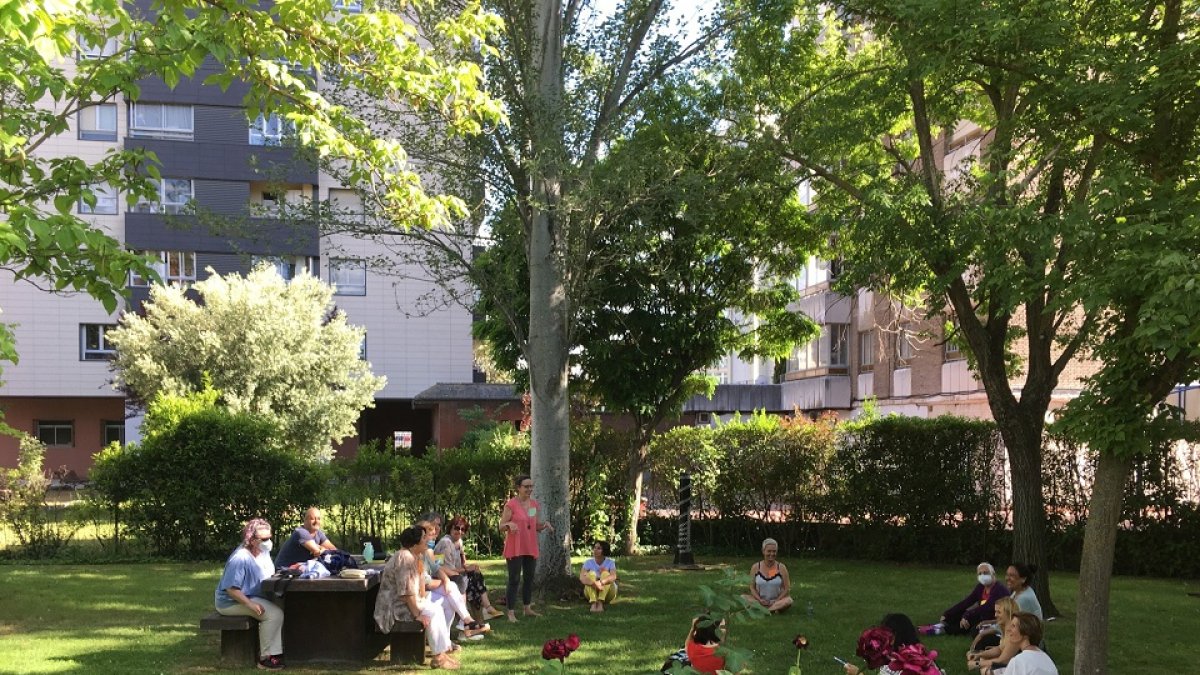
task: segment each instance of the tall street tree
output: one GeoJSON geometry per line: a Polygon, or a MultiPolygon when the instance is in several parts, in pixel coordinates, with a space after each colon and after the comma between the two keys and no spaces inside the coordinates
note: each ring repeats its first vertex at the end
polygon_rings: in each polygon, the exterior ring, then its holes
{"type": "MultiPolygon", "coordinates": [[[[608,14],[583,0],[494,1],[483,3],[503,19],[504,28],[493,42],[480,45],[479,58],[494,96],[500,100],[508,123],[487,127],[479,140],[448,141],[430,132],[427,118],[376,104],[376,125],[398,132],[415,161],[437,176],[441,185],[475,199],[477,218],[431,233],[405,233],[382,211],[383,220],[354,223],[335,217],[331,231],[370,237],[401,255],[412,250],[413,234],[425,247],[412,262],[467,304],[473,289],[495,303],[528,365],[532,407],[532,472],[538,497],[555,532],[542,534],[539,579],[570,580],[568,486],[569,448],[569,379],[579,297],[604,270],[603,253],[596,248],[608,219],[591,209],[597,202],[589,199],[597,165],[640,114],[645,96],[673,71],[704,52],[720,28],[713,25],[684,41],[670,21],[669,4],[663,0],[623,0],[608,14]],[[488,229],[506,226],[505,219],[516,227],[521,244],[517,253],[528,280],[518,286],[484,276],[471,262],[473,247],[488,243],[488,229]],[[514,296],[525,288],[527,297],[514,296]]],[[[418,13],[418,25],[436,25],[456,3],[446,3],[418,13]]],[[[348,85],[344,94],[361,108],[372,104],[348,85]]],[[[411,266],[401,266],[396,274],[413,274],[411,266]]]]}
{"type": "MultiPolygon", "coordinates": [[[[700,372],[733,351],[744,358],[763,357],[785,358],[796,344],[815,336],[819,329],[805,315],[787,309],[798,294],[787,282],[813,247],[795,185],[770,148],[728,143],[720,131],[728,115],[722,90],[699,77],[690,82],[674,81],[650,93],[628,137],[616,143],[595,168],[590,199],[600,203],[590,208],[606,220],[595,241],[593,258],[602,270],[575,300],[572,384],[614,412],[628,414],[637,432],[626,463],[628,498],[623,545],[628,554],[636,551],[641,490],[651,436],[663,421],[677,417],[691,395],[712,393],[713,380],[700,372]]],[[[522,353],[501,313],[487,295],[478,306],[483,317],[478,334],[496,346],[506,368],[520,369],[522,353]]],[[[518,263],[522,242],[515,227],[496,230],[497,241],[477,262],[491,276],[515,269],[514,287],[528,282],[518,263]]]]}
{"type": "MultiPolygon", "coordinates": [[[[318,91],[312,73],[348,63],[360,88],[381,99],[401,102],[411,109],[436,111],[446,133],[477,131],[485,120],[495,120],[498,110],[479,88],[481,72],[475,61],[463,58],[473,41],[484,40],[497,22],[473,3],[428,29],[437,38],[463,47],[432,53],[402,14],[425,1],[401,2],[394,11],[336,12],[332,0],[290,0],[264,4],[249,0],[158,0],[152,3],[128,3],[116,0],[6,2],[0,10],[0,206],[0,268],[49,290],[87,292],[113,311],[131,269],[153,277],[148,261],[123,249],[111,235],[71,212],[77,202],[95,205],[97,188],[106,184],[125,194],[130,203],[151,194],[158,174],[154,154],[137,149],[114,149],[102,157],[56,156],[46,150],[50,141],[67,130],[80,110],[119,94],[136,101],[141,78],[158,77],[173,87],[186,78],[205,77],[201,65],[217,66],[205,81],[225,87],[246,87],[244,102],[251,117],[262,111],[278,113],[296,125],[298,140],[324,158],[337,158],[347,180],[366,185],[408,226],[434,226],[465,211],[460,199],[426,194],[402,147],[394,140],[379,137],[355,111],[333,105],[318,91]]],[[[0,326],[0,358],[16,360],[11,333],[0,326]]]]}

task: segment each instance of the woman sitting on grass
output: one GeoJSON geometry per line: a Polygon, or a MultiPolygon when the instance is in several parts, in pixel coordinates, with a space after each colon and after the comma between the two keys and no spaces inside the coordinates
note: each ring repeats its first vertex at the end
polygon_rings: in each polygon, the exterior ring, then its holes
{"type": "Polygon", "coordinates": [[[969,670],[979,669],[984,665],[996,664],[1001,665],[1006,664],[1010,658],[1016,654],[1016,647],[1008,645],[1003,639],[1005,630],[1010,620],[1019,610],[1017,603],[1010,596],[997,601],[995,605],[997,620],[993,623],[980,625],[980,631],[967,654],[967,664],[969,670]]]}
{"type": "Polygon", "coordinates": [[[1010,620],[1006,629],[1005,642],[1016,647],[1017,653],[1008,662],[1007,667],[987,666],[981,668],[981,672],[986,675],[1059,675],[1056,666],[1047,654],[1038,647],[1044,636],[1042,622],[1035,614],[1024,612],[1018,612],[1010,620]]]}
{"type": "Polygon", "coordinates": [[[766,608],[772,613],[784,611],[794,603],[790,595],[790,578],[786,566],[777,560],[779,546],[773,538],[766,538],[762,544],[763,560],[752,565],[750,572],[751,576],[750,593],[743,597],[766,608]]]}
{"type": "Polygon", "coordinates": [[[605,541],[597,541],[593,547],[593,557],[585,562],[582,567],[579,578],[584,587],[585,594],[591,605],[591,612],[603,612],[605,603],[610,603],[614,601],[617,595],[617,575],[615,563],[609,556],[611,552],[611,545],[605,541]]]}
{"type": "Polygon", "coordinates": [[[686,655],[692,669],[704,675],[714,675],[719,671],[724,670],[726,665],[724,657],[716,655],[716,651],[722,641],[725,631],[723,622],[718,622],[707,615],[700,615],[694,619],[685,644],[686,655]]]}

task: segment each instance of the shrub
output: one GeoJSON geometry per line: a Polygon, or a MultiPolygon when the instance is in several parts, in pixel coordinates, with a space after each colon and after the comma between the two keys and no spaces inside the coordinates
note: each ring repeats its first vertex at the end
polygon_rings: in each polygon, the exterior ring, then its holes
{"type": "Polygon", "coordinates": [[[9,493],[7,499],[0,499],[0,518],[12,529],[24,553],[31,557],[51,557],[60,551],[73,537],[80,527],[79,523],[70,516],[70,511],[61,505],[51,505],[46,502],[46,496],[50,483],[43,470],[45,447],[39,440],[27,434],[21,434],[19,446],[18,465],[17,469],[0,469],[4,479],[0,481],[0,487],[6,486],[9,493]]]}
{"type": "Polygon", "coordinates": [[[167,556],[207,557],[225,555],[239,539],[242,526],[249,517],[264,517],[278,527],[296,520],[299,512],[307,505],[319,503],[326,472],[322,467],[279,448],[274,439],[278,429],[270,421],[254,415],[232,412],[216,405],[204,392],[183,397],[159,396],[147,411],[147,435],[142,444],[107,450],[97,455],[96,470],[100,471],[96,492],[102,504],[119,505],[130,531],[149,544],[155,553],[167,556]]]}

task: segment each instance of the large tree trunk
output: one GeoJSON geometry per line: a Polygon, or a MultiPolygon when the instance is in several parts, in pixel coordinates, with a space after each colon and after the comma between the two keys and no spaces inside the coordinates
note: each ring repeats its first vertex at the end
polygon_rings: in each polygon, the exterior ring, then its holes
{"type": "Polygon", "coordinates": [[[1013,537],[1012,562],[1032,563],[1038,566],[1040,572],[1034,576],[1033,586],[1046,616],[1055,616],[1059,614],[1050,594],[1049,571],[1045,544],[1046,530],[1045,502],[1042,492],[1042,463],[1043,419],[1032,414],[1024,414],[1019,410],[997,410],[1000,406],[993,405],[993,412],[1006,447],[1010,467],[1013,499],[1013,537]]]}
{"type": "Polygon", "coordinates": [[[629,498],[627,506],[627,526],[624,539],[623,550],[626,555],[634,555],[637,551],[639,526],[643,485],[643,476],[648,455],[649,440],[640,440],[631,451],[627,483],[629,498]]]}
{"type": "Polygon", "coordinates": [[[1098,461],[1085,531],[1079,577],[1079,595],[1077,611],[1074,672],[1078,675],[1097,675],[1107,672],[1107,655],[1111,575],[1118,525],[1122,512],[1125,489],[1133,463],[1107,452],[1101,454],[1098,461]]]}
{"type": "Polygon", "coordinates": [[[540,538],[540,554],[536,577],[539,586],[552,592],[571,578],[570,547],[569,471],[570,424],[569,419],[569,335],[570,306],[559,249],[565,234],[558,209],[562,201],[563,132],[561,105],[563,88],[561,3],[556,0],[539,0],[532,28],[537,89],[533,106],[538,118],[532,128],[532,197],[529,202],[528,261],[530,280],[530,319],[527,352],[532,400],[532,437],[531,472],[537,497],[554,531],[545,531],[540,538]]]}

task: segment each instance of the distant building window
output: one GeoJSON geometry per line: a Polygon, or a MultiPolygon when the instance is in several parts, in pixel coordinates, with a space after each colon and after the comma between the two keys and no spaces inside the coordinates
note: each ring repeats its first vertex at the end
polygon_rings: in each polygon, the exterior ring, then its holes
{"type": "Polygon", "coordinates": [[[913,357],[914,351],[913,343],[916,338],[915,334],[909,326],[902,326],[896,335],[896,355],[898,360],[903,363],[907,363],[913,357]]]}
{"type": "Polygon", "coordinates": [[[829,365],[832,367],[848,367],[849,337],[850,329],[849,324],[840,323],[842,324],[828,324],[826,328],[829,337],[830,351],[829,365]]]}
{"type": "Polygon", "coordinates": [[[73,421],[36,421],[35,426],[35,436],[46,446],[68,447],[73,446],[73,421]]]}
{"type": "Polygon", "coordinates": [[[249,144],[259,146],[280,146],[284,139],[294,132],[294,124],[274,113],[265,116],[260,114],[255,120],[251,121],[249,129],[249,144]]]}
{"type": "Polygon", "coordinates": [[[946,361],[960,360],[964,358],[958,342],[960,334],[959,327],[956,319],[952,321],[952,327],[946,331],[944,346],[944,355],[946,361]]]}
{"type": "Polygon", "coordinates": [[[82,108],[78,113],[78,135],[81,140],[112,141],[117,141],[117,109],[115,103],[102,103],[82,108]]]}
{"type": "Polygon", "coordinates": [[[252,261],[252,266],[257,267],[262,263],[270,264],[282,278],[289,281],[301,274],[313,274],[317,268],[317,259],[309,256],[255,256],[252,261]]]}
{"type": "Polygon", "coordinates": [[[107,446],[113,443],[124,445],[125,433],[125,425],[124,421],[104,421],[102,429],[102,440],[103,446],[107,446]]]}
{"type": "Polygon", "coordinates": [[[107,333],[117,327],[115,325],[105,324],[80,324],[80,360],[91,361],[107,360],[115,357],[115,350],[109,343],[107,339],[107,333]]]}
{"type": "MultiPolygon", "coordinates": [[[[187,287],[196,281],[196,274],[195,253],[184,251],[144,251],[143,253],[155,259],[152,266],[166,284],[187,287]]],[[[130,286],[137,287],[145,287],[150,285],[150,279],[131,272],[130,286]]]]}
{"type": "Polygon", "coordinates": [[[339,259],[335,258],[330,260],[329,269],[329,283],[335,286],[335,293],[339,295],[366,295],[366,272],[365,261],[353,259],[339,259]]]}
{"type": "Polygon", "coordinates": [[[361,0],[334,0],[333,5],[334,10],[353,13],[357,13],[361,12],[363,8],[363,4],[361,0]]]}
{"type": "Polygon", "coordinates": [[[129,121],[130,135],[134,137],[171,139],[172,140],[192,140],[194,133],[194,110],[192,105],[185,105],[132,102],[129,121]]]}
{"type": "Polygon", "coordinates": [[[873,330],[863,331],[859,333],[859,370],[871,370],[875,362],[875,350],[876,336],[873,330]]]}
{"type": "Polygon", "coordinates": [[[88,39],[81,36],[77,39],[77,43],[79,51],[79,60],[92,59],[96,59],[113,56],[117,53],[118,43],[116,36],[105,39],[101,44],[94,44],[88,39]]]}
{"type": "Polygon", "coordinates": [[[156,201],[148,201],[144,197],[137,202],[131,210],[136,213],[153,213],[176,214],[181,213],[194,197],[193,181],[189,179],[164,178],[158,181],[158,193],[156,201]]]}
{"type": "Polygon", "coordinates": [[[118,211],[118,199],[117,190],[107,183],[100,183],[87,186],[95,200],[94,205],[90,204],[81,196],[78,205],[78,214],[104,215],[116,215],[118,211]]]}

